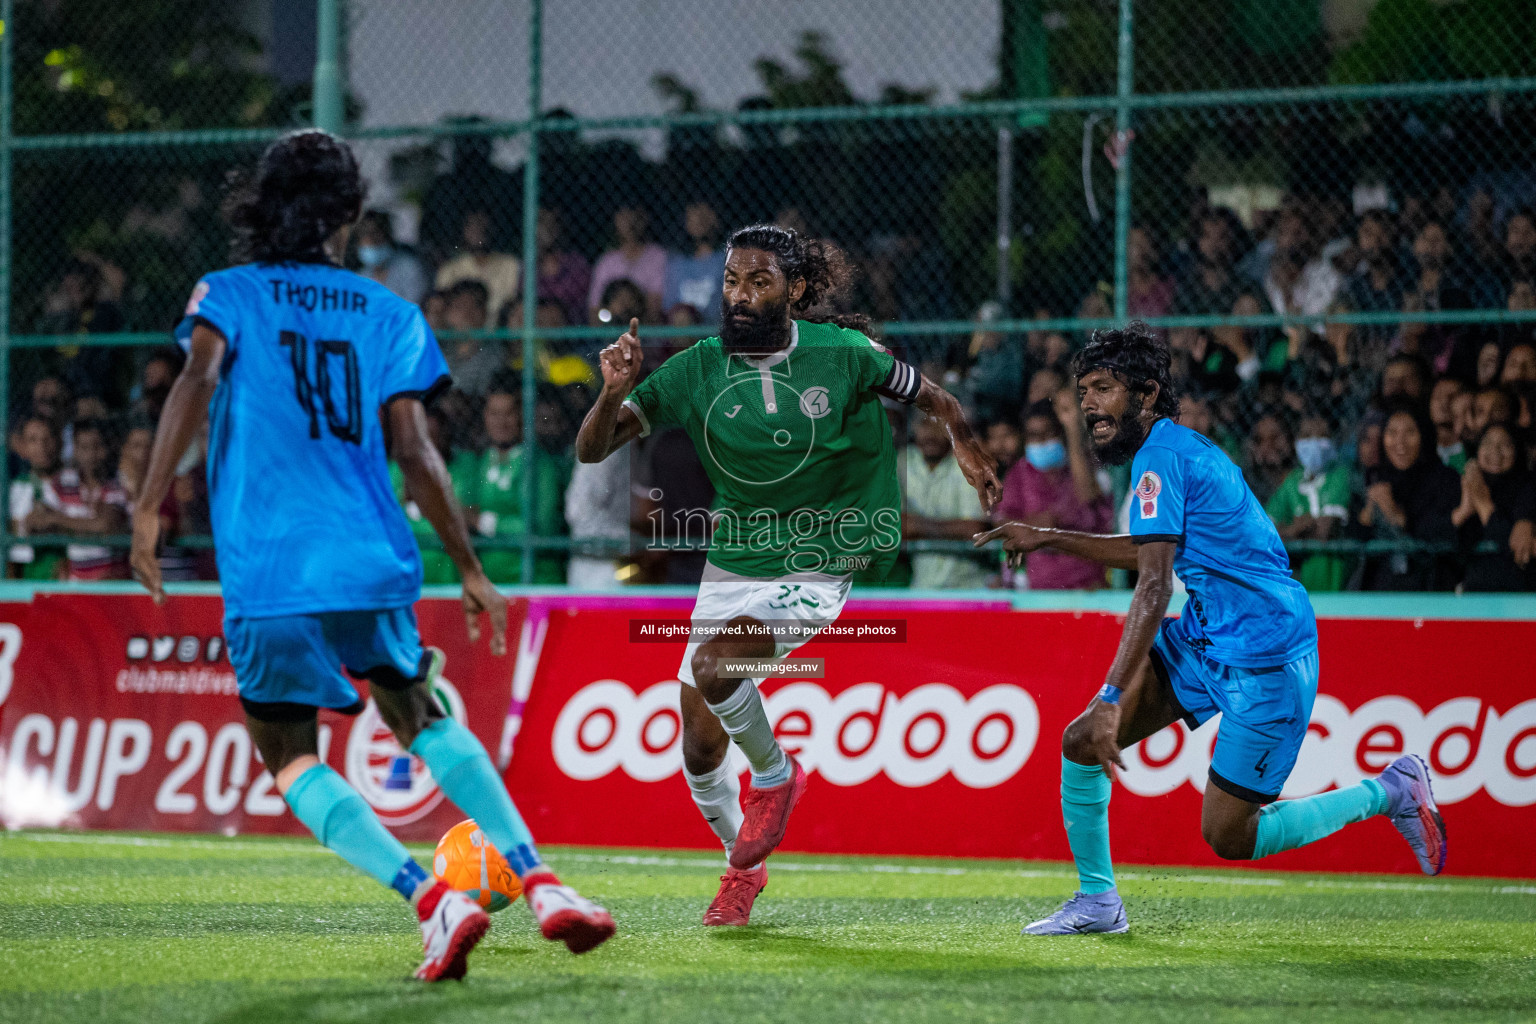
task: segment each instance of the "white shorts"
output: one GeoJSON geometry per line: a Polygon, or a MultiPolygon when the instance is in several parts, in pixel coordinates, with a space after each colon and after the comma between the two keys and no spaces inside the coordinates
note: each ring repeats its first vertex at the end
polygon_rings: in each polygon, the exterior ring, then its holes
{"type": "MultiPolygon", "coordinates": [[[[851,588],[851,577],[810,577],[800,575],[782,580],[746,578],[723,572],[710,564],[706,569],[690,619],[695,627],[721,625],[739,617],[747,617],[765,623],[793,623],[801,628],[794,636],[777,639],[773,657],[782,658],[808,641],[821,629],[837,620],[846,602],[851,588]]],[[[691,664],[695,653],[708,637],[689,640],[677,677],[686,685],[696,686],[691,664]]]]}

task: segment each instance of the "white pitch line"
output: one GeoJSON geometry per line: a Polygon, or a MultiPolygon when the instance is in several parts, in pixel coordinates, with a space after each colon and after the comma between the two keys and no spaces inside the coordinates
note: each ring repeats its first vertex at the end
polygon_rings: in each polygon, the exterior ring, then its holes
{"type": "Polygon", "coordinates": [[[92,845],[124,846],[146,848],[185,848],[220,851],[297,852],[330,854],[329,850],[316,844],[284,839],[278,839],[269,843],[229,840],[176,839],[105,834],[38,833],[0,834],[0,840],[92,845]]]}
{"type": "MultiPolygon", "coordinates": [[[[1131,870],[1116,872],[1122,880],[1184,884],[1276,888],[1293,887],[1369,891],[1484,893],[1504,895],[1536,895],[1536,885],[1504,885],[1480,887],[1473,884],[1316,878],[1297,879],[1268,876],[1166,874],[1153,870],[1131,870]]],[[[326,848],[299,840],[279,839],[262,843],[234,840],[206,840],[116,835],[107,833],[0,833],[0,839],[73,844],[210,850],[214,851],[291,852],[332,855],[326,848]]],[[[893,874],[931,876],[1002,875],[1011,877],[1065,879],[1077,877],[1068,870],[988,868],[880,863],[801,863],[775,860],[775,871],[840,874],[893,874]]],[[[611,864],[642,867],[697,867],[718,869],[722,858],[564,852],[558,858],[564,862],[611,864]]]]}

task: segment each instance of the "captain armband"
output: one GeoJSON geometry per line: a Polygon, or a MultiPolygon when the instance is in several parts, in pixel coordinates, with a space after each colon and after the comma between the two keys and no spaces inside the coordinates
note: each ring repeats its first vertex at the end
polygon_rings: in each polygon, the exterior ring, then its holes
{"type": "Polygon", "coordinates": [[[908,405],[913,404],[918,398],[922,385],[922,376],[915,368],[899,360],[895,360],[889,373],[883,383],[873,389],[877,394],[908,405]]]}

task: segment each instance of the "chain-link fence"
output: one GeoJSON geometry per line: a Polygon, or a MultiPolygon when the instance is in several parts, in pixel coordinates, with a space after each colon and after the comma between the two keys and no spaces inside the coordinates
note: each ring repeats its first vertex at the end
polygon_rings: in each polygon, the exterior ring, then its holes
{"type": "MultiPolygon", "coordinates": [[[[7,0],[1,165],[8,344],[9,504],[13,576],[63,572],[66,517],[37,513],[62,455],[79,462],[76,420],[105,420],[126,490],[179,358],[167,334],[198,275],[227,261],[219,207],[225,176],[283,130],[338,109],[371,183],[370,207],[348,261],[426,309],[459,384],[435,416],[501,579],[560,583],[572,569],[569,549],[632,582],[679,578],[628,527],[581,513],[597,484],[572,466],[570,439],[597,384],[595,353],[635,314],[658,358],[713,330],[724,232],[768,220],[836,241],[861,271],[841,305],[870,314],[890,346],[958,394],[1005,461],[1056,431],[1043,406],[1066,384],[1065,361],[1090,330],[1136,317],[1167,333],[1185,398],[1183,419],[1228,450],[1277,519],[1310,586],[1528,586],[1530,428],[1536,397],[1536,151],[1536,26],[1522,0],[959,0],[952,4],[619,2],[295,0],[233,6],[183,0],[60,4],[7,0]],[[312,99],[311,70],[334,55],[345,92],[312,99]],[[316,28],[339,11],[344,45],[332,56],[316,28]],[[1437,471],[1486,461],[1471,486],[1437,471]]],[[[191,464],[168,509],[189,575],[206,571],[206,504],[191,464]]],[[[997,575],[947,542],[915,531],[908,551],[953,556],[951,583],[997,575]]],[[[1103,478],[1103,507],[1120,510],[1127,480],[1103,478]]],[[[121,572],[116,556],[74,560],[80,572],[121,572]]],[[[655,516],[644,486],[632,512],[636,528],[655,516]]],[[[429,581],[452,578],[442,557],[429,558],[429,581]]],[[[649,486],[659,458],[634,468],[649,486]]],[[[92,518],[107,546],[123,538],[92,518]]]]}

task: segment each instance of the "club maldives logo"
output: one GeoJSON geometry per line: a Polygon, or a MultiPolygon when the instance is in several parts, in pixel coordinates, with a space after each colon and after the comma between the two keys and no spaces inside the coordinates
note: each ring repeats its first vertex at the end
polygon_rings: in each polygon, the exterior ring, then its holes
{"type": "MultiPolygon", "coordinates": [[[[353,723],[347,742],[344,764],[346,779],[374,809],[386,825],[397,826],[416,821],[431,812],[445,798],[425,764],[401,748],[380,714],[372,698],[353,723]]],[[[432,688],[439,706],[461,724],[467,724],[465,705],[457,689],[445,678],[439,677],[432,688]]]]}

